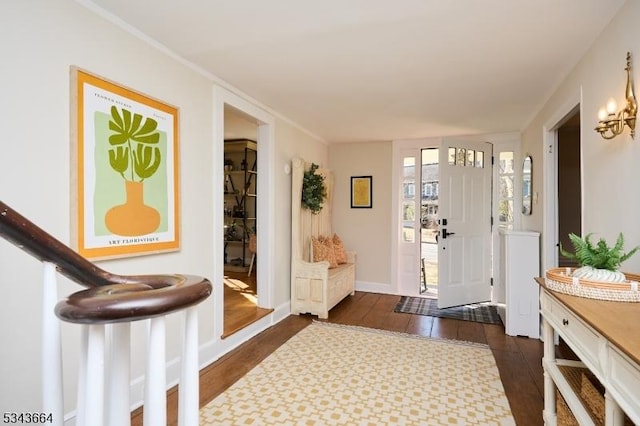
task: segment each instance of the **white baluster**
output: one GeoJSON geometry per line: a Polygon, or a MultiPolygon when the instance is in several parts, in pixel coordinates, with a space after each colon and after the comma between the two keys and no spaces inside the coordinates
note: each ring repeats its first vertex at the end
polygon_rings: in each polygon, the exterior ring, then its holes
{"type": "Polygon", "coordinates": [[[44,261],[43,286],[42,341],[42,396],[43,412],[52,414],[52,425],[62,426],[64,421],[61,342],[59,321],[55,315],[54,311],[57,299],[56,265],[44,261]]]}
{"type": "Polygon", "coordinates": [[[81,426],[87,424],[87,420],[85,416],[86,412],[86,391],[87,369],[88,345],[88,340],[89,326],[84,324],[81,328],[80,354],[78,372],[78,379],[76,419],[76,426],[81,426]]]}
{"type": "Polygon", "coordinates": [[[130,404],[130,323],[119,323],[106,326],[109,331],[108,350],[109,354],[107,368],[108,373],[107,392],[108,398],[107,421],[107,425],[112,426],[129,426],[131,421],[130,404]]]}
{"type": "Polygon", "coordinates": [[[77,426],[103,426],[104,422],[104,387],[105,331],[104,325],[99,324],[84,326],[88,328],[88,338],[86,367],[85,404],[83,416],[85,421],[77,426]]]}
{"type": "Polygon", "coordinates": [[[147,355],[147,365],[145,381],[145,397],[143,413],[143,421],[145,426],[166,426],[166,378],[165,343],[166,339],[165,332],[165,317],[159,317],[149,320],[149,337],[147,355]]]}
{"type": "Polygon", "coordinates": [[[198,426],[199,422],[199,373],[198,350],[198,319],[197,306],[189,307],[185,312],[185,327],[181,365],[181,375],[179,387],[179,426],[198,426]]]}

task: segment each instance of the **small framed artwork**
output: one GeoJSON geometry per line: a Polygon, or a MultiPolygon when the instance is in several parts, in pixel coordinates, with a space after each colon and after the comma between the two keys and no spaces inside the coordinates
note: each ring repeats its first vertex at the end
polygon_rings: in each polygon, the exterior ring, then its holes
{"type": "Polygon", "coordinates": [[[351,176],[351,208],[372,208],[372,176],[351,176]]]}
{"type": "Polygon", "coordinates": [[[71,103],[72,133],[71,143],[72,163],[72,243],[79,253],[87,258],[100,259],[132,256],[179,250],[178,108],[72,66],[71,70],[72,90],[71,103]]]}

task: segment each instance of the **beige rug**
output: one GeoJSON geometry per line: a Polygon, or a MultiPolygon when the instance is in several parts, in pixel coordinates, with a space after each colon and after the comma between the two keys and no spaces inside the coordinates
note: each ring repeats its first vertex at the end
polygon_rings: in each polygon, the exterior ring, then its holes
{"type": "Polygon", "coordinates": [[[200,425],[515,425],[491,350],[485,345],[457,341],[432,339],[365,328],[315,322],[293,337],[226,391],[202,408],[200,425]]]}

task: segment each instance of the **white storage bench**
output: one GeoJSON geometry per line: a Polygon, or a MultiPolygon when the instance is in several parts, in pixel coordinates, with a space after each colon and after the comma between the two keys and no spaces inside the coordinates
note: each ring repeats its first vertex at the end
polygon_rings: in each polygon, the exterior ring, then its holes
{"type": "Polygon", "coordinates": [[[292,250],[291,273],[291,312],[295,314],[308,313],[316,315],[322,319],[328,318],[328,311],[347,296],[355,293],[355,266],[356,256],[355,252],[345,251],[346,263],[341,263],[331,269],[329,261],[323,261],[313,262],[313,240],[322,237],[329,239],[335,239],[331,226],[331,206],[333,183],[332,173],[326,169],[319,168],[316,172],[325,176],[325,186],[327,190],[327,198],[321,211],[315,215],[301,205],[302,184],[304,172],[311,165],[298,158],[292,161],[292,250]]]}

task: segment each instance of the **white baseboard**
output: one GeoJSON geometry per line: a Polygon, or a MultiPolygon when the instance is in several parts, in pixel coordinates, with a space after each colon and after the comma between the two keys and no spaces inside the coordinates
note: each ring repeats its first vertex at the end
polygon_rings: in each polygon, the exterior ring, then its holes
{"type": "Polygon", "coordinates": [[[356,281],[355,284],[356,291],[361,291],[366,292],[386,294],[391,294],[395,295],[399,293],[397,293],[397,289],[393,288],[390,284],[386,283],[381,283],[361,281],[356,281]]]}
{"type": "Polygon", "coordinates": [[[261,319],[228,337],[224,339],[213,339],[201,345],[199,354],[200,364],[200,370],[214,362],[222,356],[229,352],[256,335],[281,321],[285,318],[290,315],[290,303],[286,302],[280,306],[275,308],[273,312],[261,319]]]}

